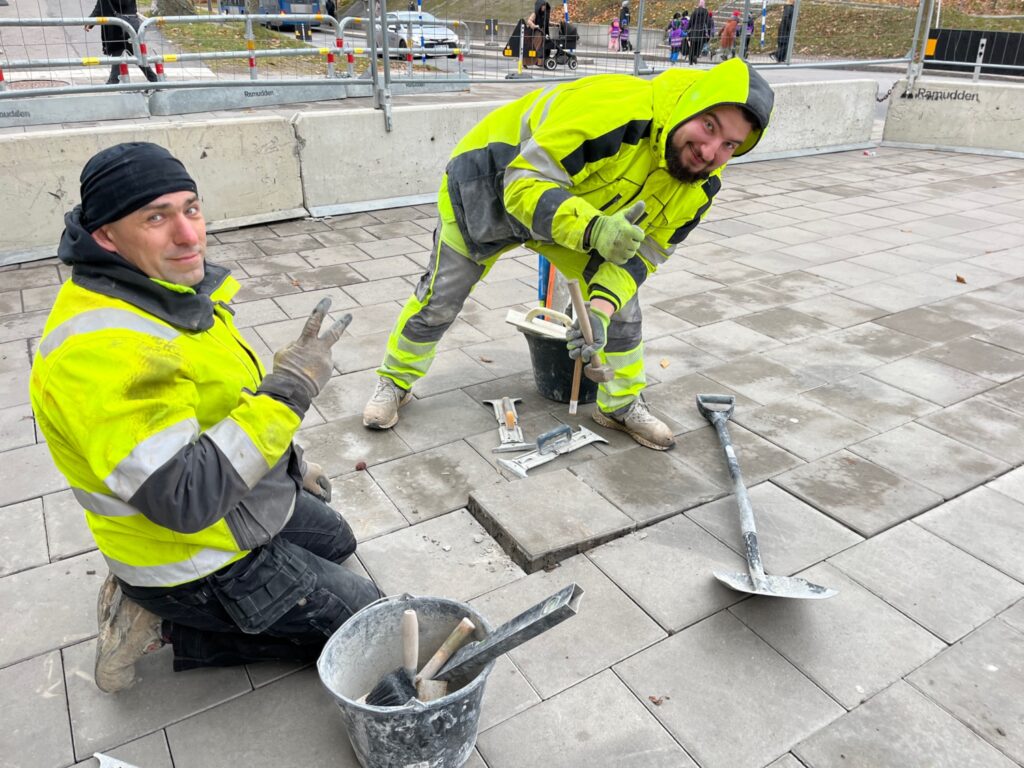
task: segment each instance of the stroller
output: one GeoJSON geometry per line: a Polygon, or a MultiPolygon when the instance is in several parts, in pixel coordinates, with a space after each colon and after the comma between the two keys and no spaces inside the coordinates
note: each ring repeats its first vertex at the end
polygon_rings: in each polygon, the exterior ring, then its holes
{"type": "Polygon", "coordinates": [[[536,65],[550,71],[562,64],[572,70],[576,70],[578,66],[578,59],[572,52],[578,44],[578,32],[576,26],[562,21],[558,23],[558,36],[545,35],[541,46],[539,30],[524,29],[525,22],[520,20],[508,41],[503,52],[505,57],[518,57],[520,53],[520,36],[522,32],[526,49],[523,53],[523,63],[527,66],[536,65]],[[532,35],[536,35],[536,43],[530,39],[532,35]]]}

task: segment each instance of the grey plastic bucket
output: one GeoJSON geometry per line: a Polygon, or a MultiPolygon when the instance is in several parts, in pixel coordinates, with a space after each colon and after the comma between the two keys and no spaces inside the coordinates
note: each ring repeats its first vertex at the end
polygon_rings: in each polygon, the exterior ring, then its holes
{"type": "Polygon", "coordinates": [[[450,681],[448,696],[428,703],[416,701],[403,707],[375,707],[356,701],[368,693],[383,676],[401,666],[401,616],[406,609],[415,609],[418,617],[420,657],[416,668],[421,668],[461,620],[468,616],[477,626],[473,639],[484,639],[491,629],[485,619],[469,605],[444,598],[405,595],[382,599],[364,608],[352,617],[330,637],[318,660],[317,667],[322,682],[337,701],[355,754],[364,768],[460,768],[468,759],[476,742],[481,703],[486,680],[495,662],[468,671],[466,677],[450,681]]]}

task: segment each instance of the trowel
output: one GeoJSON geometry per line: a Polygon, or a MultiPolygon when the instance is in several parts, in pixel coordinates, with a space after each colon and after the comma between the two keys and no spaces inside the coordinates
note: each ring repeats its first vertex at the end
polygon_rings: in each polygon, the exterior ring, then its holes
{"type": "Polygon", "coordinates": [[[603,437],[582,426],[574,433],[569,425],[563,424],[537,437],[535,450],[514,459],[498,459],[497,463],[517,476],[525,479],[529,470],[555,459],[560,455],[571,452],[594,442],[608,442],[603,437]]]}

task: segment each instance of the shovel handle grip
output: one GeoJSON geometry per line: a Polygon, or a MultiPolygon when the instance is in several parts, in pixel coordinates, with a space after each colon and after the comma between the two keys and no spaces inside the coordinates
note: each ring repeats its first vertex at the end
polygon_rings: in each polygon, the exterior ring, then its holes
{"type": "Polygon", "coordinates": [[[725,421],[731,417],[735,407],[735,397],[731,395],[703,394],[697,394],[696,401],[699,412],[709,421],[713,421],[716,414],[723,414],[725,421]],[[714,405],[723,405],[728,407],[723,409],[707,407],[714,405]]]}

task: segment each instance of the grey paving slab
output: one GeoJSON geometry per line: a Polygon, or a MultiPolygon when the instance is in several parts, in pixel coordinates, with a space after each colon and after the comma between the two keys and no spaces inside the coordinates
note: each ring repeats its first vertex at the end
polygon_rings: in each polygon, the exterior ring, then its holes
{"type": "MultiPolygon", "coordinates": [[[[338,228],[332,228],[331,232],[318,232],[313,234],[314,244],[308,247],[313,249],[323,246],[335,246],[349,244],[373,243],[377,241],[376,237],[368,232],[361,225],[338,228]]],[[[306,250],[306,246],[294,249],[300,251],[306,250]]],[[[370,255],[366,251],[362,251],[365,255],[370,255]]]]}
{"type": "Polygon", "coordinates": [[[357,471],[342,477],[332,479],[333,492],[331,506],[340,513],[352,528],[358,541],[364,541],[406,527],[409,523],[385,492],[374,480],[370,473],[365,471],[357,471]]]}
{"type": "Polygon", "coordinates": [[[735,302],[729,300],[717,292],[684,296],[657,303],[656,307],[689,323],[698,326],[706,325],[737,317],[746,314],[751,311],[735,302]]]}
{"type": "Polygon", "coordinates": [[[523,569],[529,573],[550,566],[599,544],[619,536],[635,527],[635,522],[567,469],[506,483],[473,488],[470,494],[469,510],[523,569]]]}
{"type": "Polygon", "coordinates": [[[312,219],[298,219],[294,220],[273,223],[268,225],[269,230],[279,237],[284,238],[295,235],[312,233],[330,231],[331,227],[323,221],[312,219]]]}
{"type": "Polygon", "coordinates": [[[728,320],[707,325],[679,334],[679,338],[703,351],[709,356],[695,370],[749,354],[763,351],[779,346],[780,342],[744,321],[759,316],[755,314],[740,318],[736,321],[728,320]]]}
{"type": "Polygon", "coordinates": [[[981,326],[926,308],[915,308],[893,314],[875,321],[879,325],[890,328],[933,342],[946,342],[984,330],[981,326]]]}
{"type": "Polygon", "coordinates": [[[97,751],[104,751],[145,735],[198,712],[203,712],[251,690],[244,667],[213,668],[178,673],[172,672],[172,654],[168,648],[143,657],[136,665],[137,680],[134,686],[115,695],[104,694],[95,685],[93,678],[95,655],[95,641],[89,641],[66,648],[63,653],[70,719],[76,755],[83,757],[97,751]]]}
{"type": "Polygon", "coordinates": [[[1024,353],[1024,322],[1016,322],[1003,325],[983,333],[975,334],[974,337],[1003,347],[1017,352],[1024,353]]]}
{"type": "MultiPolygon", "coordinates": [[[[345,286],[345,292],[353,298],[359,305],[368,306],[390,301],[404,302],[412,292],[414,285],[405,277],[393,277],[369,282],[363,281],[360,275],[360,280],[349,279],[338,283],[345,286]]],[[[325,287],[334,283],[334,279],[330,277],[324,277],[317,280],[313,287],[325,287]]],[[[321,268],[325,270],[330,269],[335,270],[352,267],[349,265],[341,265],[337,267],[321,268]]],[[[308,275],[304,279],[311,279],[308,275]]]]}
{"type": "Polygon", "coordinates": [[[806,461],[812,461],[873,436],[876,432],[834,412],[803,396],[796,396],[789,399],[751,410],[737,411],[732,418],[735,422],[806,461]]]}
{"type": "Polygon", "coordinates": [[[835,329],[835,327],[823,321],[787,307],[781,307],[751,314],[737,319],[737,323],[786,344],[794,342],[809,336],[821,334],[835,329]]]}
{"type": "Polygon", "coordinates": [[[928,530],[1019,581],[1024,582],[1024,562],[1020,556],[1024,542],[1024,504],[987,487],[976,488],[920,517],[915,521],[928,530]]]}
{"type": "Polygon", "coordinates": [[[883,432],[938,410],[940,406],[936,404],[862,374],[857,374],[843,380],[808,391],[802,397],[812,400],[839,414],[879,432],[883,432]]]}
{"type": "Polygon", "coordinates": [[[919,419],[919,423],[1002,460],[1016,465],[1024,461],[1024,415],[998,407],[982,396],[972,398],[919,419]]]}
{"type": "Polygon", "coordinates": [[[1024,586],[912,522],[907,522],[831,558],[830,563],[948,643],[955,642],[1024,596],[1024,586]]]}
{"type": "Polygon", "coordinates": [[[366,260],[368,255],[354,243],[343,242],[337,244],[306,250],[300,250],[299,254],[311,267],[316,268],[340,264],[344,264],[366,260]]]}
{"type": "MultiPolygon", "coordinates": [[[[164,731],[160,730],[147,736],[142,737],[115,748],[111,748],[101,753],[113,759],[122,761],[130,765],[148,768],[174,768],[164,731]]],[[[72,768],[100,768],[99,758],[91,757],[76,764],[72,768]]]]}
{"type": "Polygon", "coordinates": [[[701,373],[709,378],[739,392],[753,400],[763,404],[774,402],[821,385],[826,381],[812,374],[805,373],[774,361],[764,355],[753,354],[724,364],[707,369],[701,373]]]}
{"type": "MultiPolygon", "coordinates": [[[[736,453],[745,482],[751,486],[803,463],[801,459],[733,422],[729,427],[729,434],[736,453]]],[[[716,483],[724,490],[731,490],[732,486],[725,457],[716,431],[710,425],[687,433],[677,440],[677,447],[669,454],[696,469],[700,475],[716,483]]]]}
{"type": "MultiPolygon", "coordinates": [[[[748,489],[755,516],[762,558],[767,572],[776,574],[789,575],[804,569],[862,541],[861,537],[770,482],[765,482],[748,489]]],[[[738,518],[738,507],[734,496],[730,496],[690,510],[685,514],[741,556],[745,551],[738,518]]]]}
{"type": "Polygon", "coordinates": [[[1006,471],[1009,467],[1006,463],[916,423],[910,423],[852,446],[850,450],[861,457],[914,481],[949,499],[1006,471]]]}
{"type": "Polygon", "coordinates": [[[839,328],[846,328],[872,320],[885,314],[883,310],[834,294],[828,294],[808,299],[791,304],[789,308],[839,328]]]}
{"type": "MultiPolygon", "coordinates": [[[[424,398],[474,384],[483,382],[495,377],[488,367],[460,349],[437,353],[428,375],[414,385],[414,392],[418,398],[424,398]]],[[[378,358],[372,364],[379,364],[378,358]]],[[[381,343],[380,350],[385,349],[381,343]]],[[[524,368],[529,364],[524,362],[524,368]]]]}
{"type": "MultiPolygon", "coordinates": [[[[884,280],[890,276],[886,273],[848,260],[844,260],[807,267],[806,271],[810,273],[827,279],[846,287],[853,287],[884,280]]],[[[874,248],[870,248],[867,253],[877,250],[879,245],[876,241],[871,241],[874,248]]]]}
{"type": "Polygon", "coordinates": [[[718,347],[718,355],[706,350],[699,344],[692,343],[697,339],[684,340],[674,335],[651,340],[644,343],[644,355],[645,371],[649,381],[654,378],[663,381],[671,380],[723,362],[727,355],[723,347],[718,347]]]}
{"type": "Polygon", "coordinates": [[[48,447],[44,444],[36,444],[5,451],[1,454],[3,460],[0,464],[0,505],[7,505],[33,498],[42,494],[55,492],[68,488],[67,482],[53,464],[48,447]]]}
{"type": "Polygon", "coordinates": [[[52,651],[0,669],[0,713],[4,726],[0,731],[0,759],[5,768],[62,768],[74,762],[70,725],[67,714],[63,673],[60,652],[52,651]]]}
{"type": "Polygon", "coordinates": [[[36,442],[35,437],[35,424],[30,405],[26,403],[0,409],[0,445],[5,450],[32,445],[36,442]]]}
{"type": "Polygon", "coordinates": [[[1024,280],[1018,279],[976,292],[975,296],[980,299],[1001,305],[1017,311],[1024,311],[1024,280]]]}
{"type": "MultiPolygon", "coordinates": [[[[331,299],[330,312],[340,314],[344,311],[353,310],[358,307],[356,301],[339,287],[330,287],[316,290],[305,290],[300,293],[287,294],[276,298],[275,302],[288,318],[300,318],[304,321],[320,301],[325,298],[331,299]]],[[[355,330],[346,329],[346,333],[351,333],[355,330]]],[[[357,322],[355,312],[353,322],[357,322]]]]}
{"type": "Polygon", "coordinates": [[[776,476],[773,481],[794,495],[864,536],[871,536],[943,502],[941,495],[848,451],[841,451],[811,463],[806,464],[776,476]]]}
{"type": "Polygon", "coordinates": [[[715,570],[739,571],[745,568],[745,560],[686,517],[678,516],[599,547],[588,553],[589,558],[666,630],[673,632],[690,625],[736,602],[743,596],[721,585],[712,575],[715,570]]]}
{"type": "Polygon", "coordinates": [[[787,366],[801,375],[820,382],[835,382],[882,364],[882,360],[866,351],[860,346],[846,342],[837,332],[826,336],[816,336],[798,341],[781,348],[768,351],[765,356],[775,363],[787,366]]]}
{"type": "MultiPolygon", "coordinates": [[[[247,664],[245,668],[253,688],[259,688],[277,681],[306,667],[312,666],[312,663],[308,664],[293,662],[264,661],[247,664]]],[[[355,558],[351,558],[344,563],[347,565],[355,558]]]]}
{"type": "Polygon", "coordinates": [[[782,601],[765,598],[749,599],[729,609],[770,645],[848,709],[853,708],[901,678],[944,649],[946,644],[828,564],[820,564],[800,574],[804,579],[839,590],[836,597],[817,601],[782,601]]]}
{"type": "Polygon", "coordinates": [[[377,585],[388,595],[404,593],[439,596],[465,601],[521,578],[523,573],[467,511],[460,510],[421,523],[416,526],[387,534],[363,543],[359,548],[359,557],[377,585]]]}
{"type": "Polygon", "coordinates": [[[842,714],[844,710],[760,638],[725,611],[683,631],[616,666],[615,671],[667,729],[704,768],[760,768],[789,750],[792,746],[842,714]],[[661,705],[650,704],[649,695],[665,698],[661,705]]]}
{"type": "Polygon", "coordinates": [[[951,366],[1000,383],[1005,383],[1024,375],[1024,356],[993,344],[970,338],[965,338],[920,352],[921,356],[937,360],[951,366]]]}
{"type": "Polygon", "coordinates": [[[1007,624],[1021,632],[1024,632],[1024,601],[1019,601],[1016,605],[1001,614],[999,618],[1007,624]]]}
{"type": "Polygon", "coordinates": [[[842,287],[840,283],[809,271],[796,271],[773,277],[761,279],[758,284],[779,292],[785,295],[789,303],[808,299],[830,293],[837,289],[842,287]]]}
{"type": "Polygon", "coordinates": [[[579,765],[639,768],[697,768],[695,764],[611,671],[606,671],[480,735],[477,748],[490,768],[517,768],[528,765],[573,768],[579,765]],[[580,718],[581,711],[589,714],[584,720],[580,718]]]}
{"type": "Polygon", "coordinates": [[[737,408],[753,408],[759,406],[756,402],[700,374],[693,373],[682,377],[670,379],[648,387],[643,393],[650,405],[659,412],[669,417],[678,426],[679,434],[707,426],[709,422],[698,412],[695,399],[697,394],[723,394],[735,396],[737,408]]]}
{"type": "Polygon", "coordinates": [[[365,462],[368,467],[409,454],[410,449],[393,430],[369,430],[362,425],[361,415],[339,419],[325,424],[302,429],[296,434],[295,441],[306,451],[309,459],[320,464],[329,477],[342,475],[355,470],[357,462],[365,462]]]}
{"type": "Polygon", "coordinates": [[[416,452],[444,444],[497,427],[492,410],[489,414],[468,395],[461,391],[454,391],[413,400],[401,410],[399,423],[392,430],[416,452]]]}
{"type": "Polygon", "coordinates": [[[44,564],[49,562],[42,504],[39,499],[33,499],[28,501],[0,508],[0,577],[44,564]]]}
{"type": "Polygon", "coordinates": [[[95,611],[96,595],[108,571],[105,563],[98,553],[93,552],[56,563],[20,572],[0,578],[0,612],[5,618],[5,630],[0,636],[0,667],[88,638],[97,632],[95,611]]]}
{"type": "Polygon", "coordinates": [[[872,321],[833,334],[831,338],[836,341],[859,348],[864,352],[883,361],[894,361],[930,347],[932,342],[881,326],[872,321]]]}
{"type": "Polygon", "coordinates": [[[576,615],[510,652],[509,657],[543,699],[548,699],[659,641],[667,635],[617,585],[583,555],[565,561],[553,570],[538,572],[473,600],[472,605],[494,626],[507,621],[571,583],[577,584],[585,591],[576,615]]]}
{"type": "Polygon", "coordinates": [[[313,407],[327,422],[350,416],[361,415],[363,409],[373,392],[378,378],[376,370],[371,368],[360,371],[356,371],[332,377],[313,402],[313,407]]]}
{"type": "Polygon", "coordinates": [[[878,768],[882,766],[899,766],[903,768],[1013,768],[1014,764],[942,709],[905,683],[897,683],[796,746],[794,752],[808,768],[878,768]]]}
{"type": "Polygon", "coordinates": [[[947,315],[950,319],[968,318],[970,323],[988,330],[997,329],[1004,324],[1021,319],[1024,315],[1020,312],[981,299],[972,294],[967,294],[946,299],[929,305],[925,309],[947,315]]]}
{"type": "Polygon", "coordinates": [[[788,753],[770,764],[767,768],[805,768],[805,766],[791,754],[788,753]]]}
{"type": "Polygon", "coordinates": [[[310,265],[296,253],[283,253],[275,255],[256,257],[246,260],[242,268],[247,275],[253,277],[259,277],[274,274],[284,274],[309,269],[310,265]]]}
{"type": "Polygon", "coordinates": [[[302,250],[314,249],[321,244],[308,234],[296,234],[282,237],[263,238],[255,240],[254,244],[268,256],[273,256],[281,254],[292,254],[302,250]]]}
{"type": "Polygon", "coordinates": [[[1024,378],[994,388],[985,392],[981,397],[984,400],[995,404],[1001,407],[1015,412],[1024,414],[1024,378]]]}
{"type": "Polygon", "coordinates": [[[989,483],[988,487],[1019,502],[1024,502],[1024,468],[1019,467],[989,483]]]}
{"type": "Polygon", "coordinates": [[[23,340],[41,336],[49,309],[32,312],[27,312],[0,318],[0,343],[17,340],[23,340]]]}
{"type": "Polygon", "coordinates": [[[232,308],[235,312],[234,321],[238,328],[246,328],[267,323],[283,321],[289,317],[281,307],[271,298],[265,298],[252,301],[232,303],[232,308]]]}
{"type": "Polygon", "coordinates": [[[320,681],[315,669],[308,668],[264,687],[241,696],[210,711],[197,714],[167,727],[167,739],[174,758],[175,768],[203,768],[214,765],[280,766],[291,765],[313,768],[358,768],[359,764],[349,742],[345,727],[332,697],[320,681]],[[302,717],[288,718],[288,727],[267,727],[273,723],[280,723],[281,712],[302,712],[302,717]]]}
{"type": "Polygon", "coordinates": [[[84,512],[69,489],[42,497],[43,513],[50,560],[55,561],[95,549],[96,545],[86,522],[84,512]]]}
{"type": "Polygon", "coordinates": [[[408,521],[413,524],[467,506],[470,490],[505,482],[501,475],[463,440],[451,443],[378,465],[368,470],[373,478],[408,521]]]}
{"type": "Polygon", "coordinates": [[[1024,762],[1024,699],[1020,694],[1024,681],[1024,633],[997,619],[975,631],[909,676],[909,682],[997,749],[1018,763],[1024,762]]]}
{"type": "Polygon", "coordinates": [[[292,293],[299,293],[302,289],[287,276],[282,274],[274,274],[261,277],[239,278],[240,289],[235,298],[236,302],[248,302],[266,298],[271,298],[292,293]]]}
{"type": "Polygon", "coordinates": [[[505,721],[521,712],[529,709],[542,700],[524,676],[507,655],[502,655],[496,661],[487,679],[481,709],[478,729],[482,732],[505,721]]]}
{"type": "MultiPolygon", "coordinates": [[[[377,240],[373,239],[360,241],[358,247],[374,258],[378,258],[403,254],[420,254],[423,249],[420,244],[406,236],[400,236],[377,240]]],[[[369,228],[364,228],[364,232],[373,235],[369,228]]]]}

